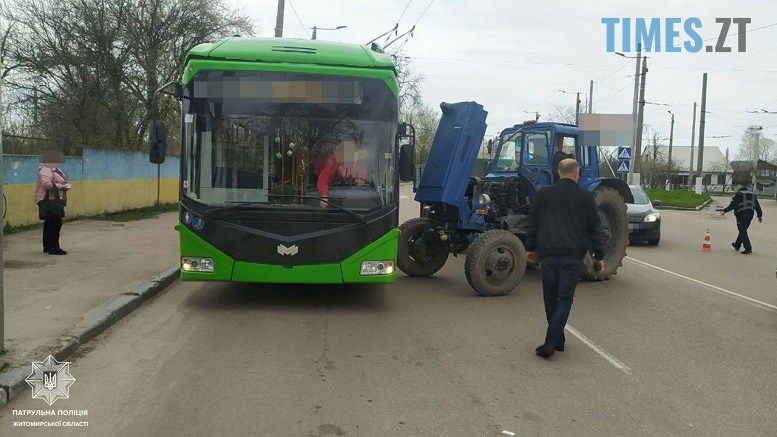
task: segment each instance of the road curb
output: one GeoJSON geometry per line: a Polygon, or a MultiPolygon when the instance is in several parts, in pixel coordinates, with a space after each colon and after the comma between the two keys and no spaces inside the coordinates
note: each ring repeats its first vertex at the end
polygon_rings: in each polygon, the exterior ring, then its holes
{"type": "Polygon", "coordinates": [[[141,303],[168,287],[180,275],[179,265],[174,265],[157,274],[148,282],[137,287],[132,290],[123,292],[117,297],[87,312],[76,326],[62,335],[57,343],[37,349],[23,359],[21,363],[15,363],[0,373],[0,408],[27,387],[25,380],[30,373],[30,361],[35,360],[41,360],[50,354],[61,362],[72,356],[78,348],[88,342],[139,307],[141,303]]]}
{"type": "Polygon", "coordinates": [[[714,200],[708,199],[700,205],[696,207],[692,208],[679,207],[673,206],[664,206],[666,205],[658,206],[653,207],[659,210],[667,210],[690,211],[699,211],[709,205],[714,200]]]}

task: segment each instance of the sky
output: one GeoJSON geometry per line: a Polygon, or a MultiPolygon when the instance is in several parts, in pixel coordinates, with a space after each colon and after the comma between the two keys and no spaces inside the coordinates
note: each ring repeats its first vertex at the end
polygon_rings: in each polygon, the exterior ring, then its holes
{"type": "MultiPolygon", "coordinates": [[[[400,33],[417,24],[412,38],[395,42],[412,61],[413,70],[424,77],[421,87],[423,101],[435,107],[441,102],[477,101],[489,112],[487,136],[532,117],[535,110],[545,118],[558,105],[574,106],[576,96],[559,91],[588,93],[590,80],[594,80],[593,111],[601,113],[631,113],[634,84],[635,61],[607,52],[606,26],[601,22],[605,17],[631,18],[633,42],[637,17],[660,18],[662,45],[665,49],[666,17],[681,18],[676,46],[689,39],[682,26],[689,17],[698,17],[703,25],[697,31],[706,44],[715,44],[722,25],[715,22],[718,17],[751,17],[746,29],[746,53],[737,52],[738,35],[729,36],[725,44],[733,48],[731,53],[649,52],[646,92],[645,123],[658,131],[661,138],[669,138],[671,110],[675,115],[674,145],[691,145],[693,102],[701,103],[702,72],[708,72],[706,144],[730,149],[734,158],[746,127],[761,124],[763,136],[777,140],[777,114],[753,114],[746,111],[777,110],[777,1],[591,1],[419,0],[286,0],[284,37],[310,38],[310,26],[331,27],[346,25],[346,29],[318,32],[319,39],[347,42],[365,43],[399,23],[400,33]]],[[[257,27],[256,36],[274,36],[277,0],[227,0],[231,5],[253,18],[257,27]]],[[[616,50],[622,50],[620,25],[615,32],[616,50]]],[[[727,33],[734,34],[739,30],[734,25],[727,33]]]]}

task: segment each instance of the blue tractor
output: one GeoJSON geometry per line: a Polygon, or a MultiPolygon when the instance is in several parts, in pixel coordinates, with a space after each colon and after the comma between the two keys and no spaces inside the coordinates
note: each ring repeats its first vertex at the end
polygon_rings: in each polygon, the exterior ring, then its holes
{"type": "Polygon", "coordinates": [[[402,223],[398,252],[398,267],[409,276],[429,276],[441,269],[450,254],[456,255],[466,251],[465,276],[475,292],[485,296],[506,295],[513,291],[525,273],[527,261],[522,240],[526,234],[529,209],[539,189],[553,183],[555,178],[554,155],[559,149],[568,157],[574,157],[581,165],[580,185],[593,193],[609,238],[604,271],[594,272],[592,258],[587,255],[585,279],[602,280],[614,275],[622,263],[628,238],[626,202],[634,202],[627,184],[619,179],[600,177],[597,146],[586,144],[581,130],[575,124],[527,122],[502,130],[496,145],[489,141],[489,149],[495,148],[495,158],[489,162],[488,174],[482,178],[471,177],[486,129],[486,111],[476,102],[441,103],[442,116],[420,179],[416,184],[416,199],[421,205],[421,217],[402,223]]]}

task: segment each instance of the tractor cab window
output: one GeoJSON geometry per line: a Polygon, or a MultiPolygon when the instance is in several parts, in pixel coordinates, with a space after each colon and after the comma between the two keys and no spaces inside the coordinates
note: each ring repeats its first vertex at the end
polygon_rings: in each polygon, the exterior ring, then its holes
{"type": "Polygon", "coordinates": [[[493,171],[516,171],[520,165],[520,160],[522,152],[523,138],[523,134],[505,133],[501,138],[496,158],[492,165],[493,171]]]}
{"type": "Polygon", "coordinates": [[[545,166],[548,162],[548,136],[544,133],[531,133],[526,135],[526,146],[524,150],[524,164],[532,166],[545,166]]]}
{"type": "Polygon", "coordinates": [[[576,145],[577,141],[576,137],[560,135],[556,135],[554,140],[553,155],[555,155],[559,150],[563,153],[568,157],[572,158],[576,158],[576,145]]]}

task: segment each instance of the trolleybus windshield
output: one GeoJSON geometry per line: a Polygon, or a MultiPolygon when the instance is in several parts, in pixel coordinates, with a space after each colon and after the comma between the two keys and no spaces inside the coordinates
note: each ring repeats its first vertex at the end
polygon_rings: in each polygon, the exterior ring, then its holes
{"type": "Polygon", "coordinates": [[[337,207],[358,211],[369,211],[385,207],[395,200],[394,156],[397,115],[397,100],[382,80],[307,74],[225,71],[206,71],[195,76],[185,90],[183,122],[183,189],[186,196],[207,206],[226,206],[237,203],[262,207],[322,208],[337,207]]]}

